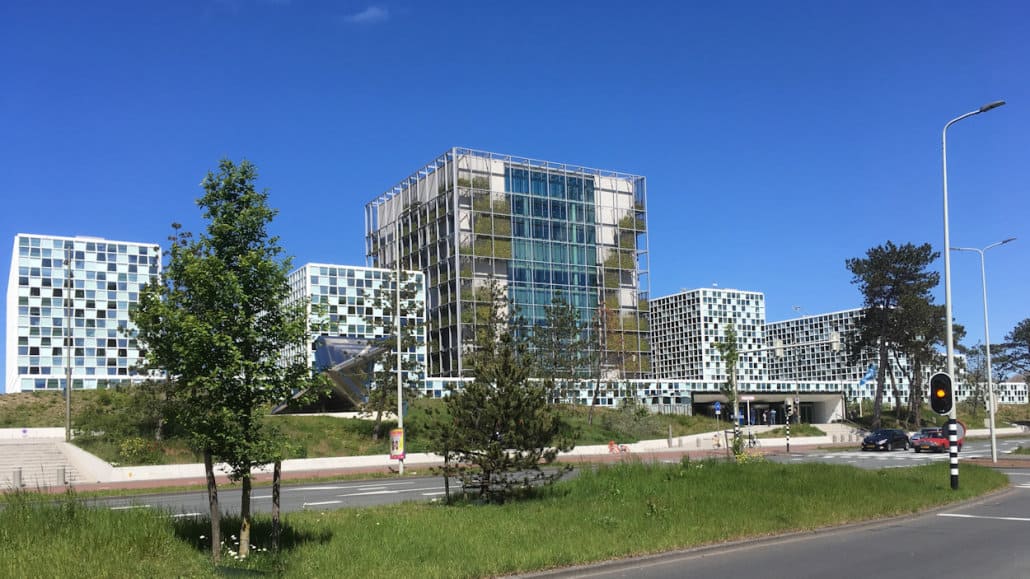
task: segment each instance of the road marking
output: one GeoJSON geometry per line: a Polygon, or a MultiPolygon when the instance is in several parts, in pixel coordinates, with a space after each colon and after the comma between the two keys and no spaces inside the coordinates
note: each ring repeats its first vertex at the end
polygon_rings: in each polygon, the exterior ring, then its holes
{"type": "Polygon", "coordinates": [[[284,489],[282,490],[287,491],[313,491],[336,490],[340,490],[348,487],[343,486],[313,486],[311,487],[295,487],[284,489]]]}
{"type": "Polygon", "coordinates": [[[393,482],[374,484],[370,484],[358,485],[357,488],[362,489],[375,488],[393,486],[403,486],[410,485],[414,484],[414,481],[404,481],[402,482],[393,482]]]}
{"type": "Polygon", "coordinates": [[[171,518],[176,518],[193,517],[202,516],[202,513],[197,512],[195,513],[186,513],[171,515],[171,518]]]}
{"type": "Polygon", "coordinates": [[[999,520],[1021,522],[1030,522],[1030,518],[1014,517],[979,516],[977,515],[942,513],[937,515],[941,517],[963,518],[976,519],[999,520]]]}
{"type": "Polygon", "coordinates": [[[304,508],[311,506],[317,506],[335,504],[339,504],[343,501],[334,500],[329,501],[325,501],[308,503],[303,503],[304,508]]]}
{"type": "Polygon", "coordinates": [[[361,496],[373,495],[390,494],[411,493],[415,492],[435,490],[442,488],[441,486],[433,486],[429,487],[406,489],[386,489],[344,494],[336,495],[340,497],[361,496]]]}
{"type": "Polygon", "coordinates": [[[369,495],[396,494],[397,494],[401,491],[393,490],[380,490],[376,491],[370,491],[354,493],[342,494],[336,495],[339,497],[368,496],[369,495]]]}
{"type": "Polygon", "coordinates": [[[422,496],[436,496],[443,495],[446,493],[443,491],[439,491],[435,492],[428,492],[422,493],[422,496]]]}
{"type": "Polygon", "coordinates": [[[1003,472],[1003,474],[1005,474],[1009,476],[1030,476],[1030,473],[1020,472],[1003,472]]]}
{"type": "Polygon", "coordinates": [[[110,507],[110,510],[123,510],[143,508],[150,508],[149,503],[144,505],[131,505],[114,507],[110,507]]]}

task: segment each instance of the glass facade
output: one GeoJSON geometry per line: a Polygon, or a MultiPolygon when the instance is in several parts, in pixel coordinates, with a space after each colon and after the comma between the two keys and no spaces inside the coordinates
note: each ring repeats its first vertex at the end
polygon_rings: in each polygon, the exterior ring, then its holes
{"type": "MultiPolygon", "coordinates": [[[[428,356],[430,376],[465,377],[464,353],[489,307],[489,285],[498,285],[531,328],[544,324],[546,308],[558,292],[578,310],[585,337],[600,356],[604,378],[639,379],[651,375],[647,290],[648,270],[644,177],[457,148],[441,156],[366,206],[367,254],[375,265],[391,268],[399,258],[403,268],[425,272],[427,283],[428,356]]],[[[597,374],[584,363],[581,375],[597,374]]]]}
{"type": "Polygon", "coordinates": [[[65,388],[67,365],[71,364],[73,388],[93,389],[140,379],[134,368],[140,358],[138,346],[131,334],[133,328],[129,320],[129,308],[136,303],[142,286],[160,275],[160,246],[148,243],[111,241],[95,238],[19,234],[15,237],[7,297],[7,347],[5,392],[13,392],[65,388]]]}
{"type": "MultiPolygon", "coordinates": [[[[308,263],[289,274],[291,291],[290,304],[308,299],[309,350],[306,354],[310,366],[315,362],[316,340],[319,336],[343,337],[369,342],[397,335],[393,330],[394,319],[391,311],[392,295],[396,290],[394,270],[340,265],[308,263]]],[[[402,286],[413,298],[402,306],[401,325],[414,327],[416,345],[401,354],[405,360],[401,367],[414,369],[406,373],[405,381],[418,382],[424,379],[426,358],[424,312],[424,276],[421,272],[402,271],[402,286]]],[[[394,347],[389,355],[397,355],[394,347]]]]}

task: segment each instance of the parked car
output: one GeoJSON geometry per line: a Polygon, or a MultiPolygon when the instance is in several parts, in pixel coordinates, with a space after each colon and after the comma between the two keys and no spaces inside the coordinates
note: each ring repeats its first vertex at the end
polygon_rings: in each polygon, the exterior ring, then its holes
{"type": "Polygon", "coordinates": [[[907,451],[910,445],[909,437],[904,431],[896,429],[880,429],[871,433],[864,438],[861,447],[863,451],[868,450],[893,450],[899,448],[907,451]]]}
{"type": "Polygon", "coordinates": [[[934,434],[939,434],[940,428],[938,427],[926,427],[928,428],[923,428],[911,435],[910,440],[910,444],[914,447],[917,443],[918,440],[926,436],[934,434]]]}
{"type": "MultiPolygon", "coordinates": [[[[919,438],[913,446],[916,453],[924,451],[933,452],[944,452],[948,451],[950,445],[946,427],[930,429],[930,432],[919,438]]],[[[965,425],[959,421],[958,426],[957,450],[961,451],[964,441],[965,425]]]]}

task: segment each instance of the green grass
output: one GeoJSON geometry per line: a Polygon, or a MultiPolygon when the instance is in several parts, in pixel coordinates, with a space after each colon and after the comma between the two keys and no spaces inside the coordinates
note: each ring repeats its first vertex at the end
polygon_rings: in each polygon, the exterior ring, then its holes
{"type": "MultiPolygon", "coordinates": [[[[792,424],[790,428],[791,437],[826,436],[825,432],[818,428],[809,424],[801,423],[803,424],[792,424]]],[[[784,438],[786,435],[785,427],[777,427],[770,430],[762,432],[757,434],[758,438],[784,438]]]]}
{"type": "MultiPolygon", "coordinates": [[[[950,491],[947,464],[872,471],[827,464],[784,465],[764,462],[742,464],[708,461],[666,465],[626,463],[582,471],[578,477],[541,491],[535,497],[499,505],[412,503],[364,509],[288,514],[283,552],[278,556],[259,551],[244,563],[226,562],[229,567],[293,577],[332,576],[390,577],[409,576],[417,568],[419,577],[476,577],[527,571],[668,550],[888,516],[912,514],[933,506],[969,498],[1007,485],[1006,477],[990,469],[966,465],[960,491],[950,491]]],[[[24,501],[7,506],[0,523],[0,576],[211,576],[228,572],[206,564],[208,525],[204,520],[169,519],[148,511],[92,511],[64,502],[57,504],[24,501]]],[[[254,546],[267,549],[268,519],[259,518],[254,529],[254,546]]],[[[223,529],[229,543],[239,523],[229,520],[223,529]]]]}

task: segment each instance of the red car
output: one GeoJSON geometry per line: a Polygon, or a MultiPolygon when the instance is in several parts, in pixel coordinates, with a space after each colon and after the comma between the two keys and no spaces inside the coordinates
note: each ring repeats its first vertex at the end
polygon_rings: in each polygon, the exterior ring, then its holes
{"type": "MultiPolygon", "coordinates": [[[[916,453],[924,451],[941,452],[946,452],[949,448],[949,441],[946,426],[934,431],[926,432],[912,444],[916,453]]],[[[965,425],[959,422],[957,426],[957,447],[960,452],[964,442],[965,425]]]]}

